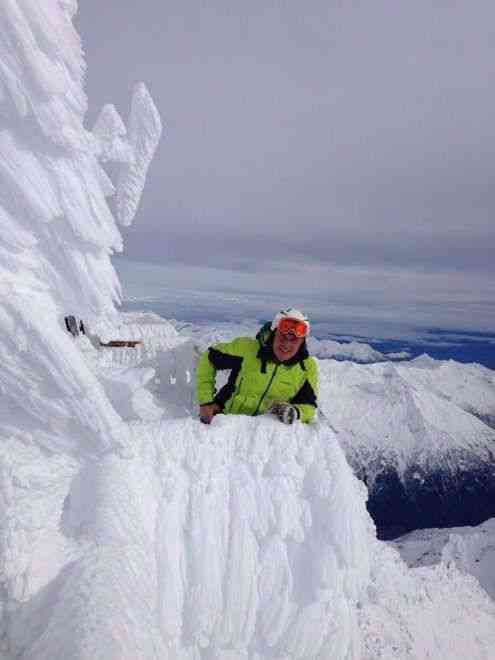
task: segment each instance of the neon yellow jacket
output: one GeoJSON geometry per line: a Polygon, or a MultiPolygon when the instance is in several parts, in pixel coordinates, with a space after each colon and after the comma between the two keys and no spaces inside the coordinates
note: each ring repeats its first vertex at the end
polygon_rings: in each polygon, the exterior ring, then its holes
{"type": "Polygon", "coordinates": [[[217,344],[209,348],[200,358],[197,370],[197,398],[200,405],[216,403],[228,414],[258,415],[266,412],[274,402],[291,402],[297,409],[299,419],[303,422],[310,422],[315,416],[319,386],[318,366],[316,360],[308,355],[305,341],[296,356],[285,362],[278,362],[273,354],[272,347],[273,334],[270,330],[270,324],[265,324],[255,339],[248,337],[239,337],[230,342],[217,344]],[[225,369],[231,371],[227,384],[216,393],[215,384],[216,371],[225,369]]]}

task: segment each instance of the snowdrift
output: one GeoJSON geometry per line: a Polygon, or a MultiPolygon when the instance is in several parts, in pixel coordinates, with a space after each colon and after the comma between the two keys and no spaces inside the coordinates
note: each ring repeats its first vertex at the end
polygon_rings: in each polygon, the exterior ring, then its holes
{"type": "Polygon", "coordinates": [[[0,313],[0,640],[1,660],[164,660],[300,660],[450,657],[488,658],[495,645],[495,605],[473,578],[447,566],[410,570],[395,551],[378,542],[365,506],[366,488],[353,475],[334,433],[324,421],[314,426],[285,428],[272,419],[219,418],[207,429],[191,416],[195,344],[152,315],[119,316],[114,307],[121,290],[109,257],[122,243],[111,206],[122,226],[132,221],[161,128],[156,108],[142,84],[136,88],[127,130],[114,107],[105,106],[91,134],[83,126],[86,102],[82,87],[84,66],[79,40],[71,21],[78,4],[73,0],[10,0],[4,4],[0,33],[0,100],[4,122],[0,137],[0,278],[4,303],[0,313]],[[98,334],[103,338],[145,339],[139,349],[103,349],[91,339],[98,334]],[[68,312],[84,318],[91,333],[72,338],[62,322],[68,312]],[[111,159],[122,164],[115,187],[101,165],[111,159]],[[429,618],[418,625],[418,614],[424,610],[429,618]]]}
{"type": "Polygon", "coordinates": [[[17,457],[17,473],[23,476],[22,488],[28,496],[11,507],[11,518],[30,542],[11,551],[12,591],[5,628],[10,658],[258,658],[375,658],[387,648],[390,657],[423,658],[426,652],[443,654],[455,635],[463,642],[448,657],[461,658],[468,649],[471,657],[480,658],[495,640],[495,606],[472,579],[442,565],[413,575],[392,551],[377,542],[365,505],[365,488],[352,474],[331,431],[323,427],[284,429],[275,419],[223,418],[208,428],[191,419],[168,419],[161,422],[131,422],[134,456],[126,459],[114,453],[78,465],[61,460],[49,463],[36,454],[29,465],[25,457],[17,457]]]}
{"type": "Polygon", "coordinates": [[[361,548],[373,541],[373,528],[364,506],[364,489],[352,475],[331,432],[299,427],[295,433],[281,427],[274,419],[218,419],[215,429],[201,427],[197,421],[183,420],[132,426],[136,456],[127,460],[111,455],[85,465],[71,481],[63,508],[60,531],[52,531],[50,542],[60,548],[64,537],[71,545],[65,565],[55,579],[43,574],[43,551],[36,553],[28,572],[37,576],[36,595],[17,610],[10,643],[14,653],[26,658],[71,658],[248,657],[291,657],[359,657],[358,601],[363,597],[369,574],[369,557],[361,548]]]}
{"type": "Polygon", "coordinates": [[[417,530],[401,537],[393,543],[409,566],[413,567],[434,565],[442,561],[456,564],[462,571],[475,576],[488,594],[495,600],[495,517],[476,527],[464,527],[444,529],[431,529],[417,530]]]}

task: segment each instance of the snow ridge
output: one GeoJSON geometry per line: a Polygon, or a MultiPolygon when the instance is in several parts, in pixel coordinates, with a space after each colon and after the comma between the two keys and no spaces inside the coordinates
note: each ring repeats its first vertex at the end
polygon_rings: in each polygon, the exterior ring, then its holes
{"type": "Polygon", "coordinates": [[[495,515],[494,497],[495,493],[495,430],[482,421],[484,415],[490,415],[495,408],[494,373],[480,365],[464,365],[452,362],[428,361],[428,368],[422,359],[398,364],[386,363],[362,365],[332,361],[321,362],[321,409],[338,434],[339,440],[354,470],[367,484],[370,494],[369,508],[383,538],[389,538],[419,527],[477,524],[495,515]]]}

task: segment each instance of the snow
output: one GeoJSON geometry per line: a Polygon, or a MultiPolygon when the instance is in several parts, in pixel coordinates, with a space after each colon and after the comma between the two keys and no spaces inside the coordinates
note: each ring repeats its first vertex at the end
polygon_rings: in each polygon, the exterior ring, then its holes
{"type": "MultiPolygon", "coordinates": [[[[321,388],[320,413],[336,432],[349,460],[359,470],[361,466],[366,466],[367,482],[370,489],[384,464],[395,466],[401,478],[414,465],[417,479],[438,467],[454,475],[461,466],[493,465],[495,431],[488,422],[495,417],[495,372],[481,365],[435,360],[425,355],[411,361],[392,363],[379,353],[381,362],[366,364],[355,362],[356,358],[372,357],[367,344],[358,344],[362,349],[359,355],[346,352],[349,343],[322,341],[312,338],[308,343],[311,354],[319,357],[321,388]],[[319,348],[332,346],[333,360],[319,348]]],[[[175,326],[182,337],[191,339],[201,352],[214,343],[229,340],[236,336],[253,336],[259,328],[259,322],[249,321],[242,323],[222,323],[203,325],[175,322],[175,326]]]]}
{"type": "Polygon", "coordinates": [[[418,387],[424,388],[435,393],[464,410],[482,419],[495,414],[495,372],[479,364],[469,364],[465,365],[452,360],[444,361],[434,361],[429,368],[424,368],[424,359],[418,358],[409,363],[402,371],[404,378],[418,387]]]}
{"type": "MultiPolygon", "coordinates": [[[[102,163],[114,162],[120,164],[115,199],[116,218],[122,226],[129,226],[135,217],[144,188],[147,172],[161,138],[162,126],[160,115],[144,83],[139,83],[134,86],[128,123],[129,132],[113,104],[104,105],[98,116],[92,131],[97,155],[102,163]]],[[[115,188],[104,172],[100,170],[103,188],[107,196],[114,194],[115,188]]]]}
{"type": "Polygon", "coordinates": [[[133,90],[131,109],[129,117],[129,141],[134,158],[128,162],[124,162],[120,170],[117,187],[116,202],[116,213],[119,223],[124,226],[129,226],[134,218],[143,191],[148,169],[161,137],[162,127],[160,116],[147,89],[143,83],[138,83],[133,90]]]}
{"type": "MultiPolygon", "coordinates": [[[[307,341],[310,353],[321,360],[333,358],[341,360],[350,360],[364,363],[386,361],[386,356],[375,350],[368,344],[354,341],[348,342],[339,342],[331,340],[323,340],[310,336],[307,341]]],[[[251,336],[257,332],[260,326],[260,322],[256,320],[245,320],[240,322],[210,324],[206,327],[193,324],[185,324],[178,322],[177,326],[182,335],[194,337],[196,343],[204,349],[211,343],[230,340],[238,336],[251,336]]]]}
{"type": "Polygon", "coordinates": [[[491,618],[492,601],[479,585],[474,577],[461,574],[454,565],[443,563],[435,566],[407,569],[393,549],[381,544],[373,564],[375,568],[369,590],[370,598],[363,608],[361,624],[365,651],[363,657],[370,660],[377,658],[392,659],[402,658],[422,660],[428,658],[481,658],[491,660],[494,656],[492,642],[487,647],[478,636],[479,631],[485,640],[492,640],[495,632],[491,618]]]}
{"type": "Polygon", "coordinates": [[[354,361],[363,363],[384,361],[386,359],[385,355],[374,349],[368,344],[355,341],[344,343],[331,340],[320,340],[311,337],[308,341],[308,346],[311,352],[311,354],[321,359],[327,359],[332,358],[353,360],[354,361]]]}
{"type": "Polygon", "coordinates": [[[386,357],[387,359],[398,360],[407,360],[411,358],[412,356],[410,352],[406,351],[400,351],[398,352],[390,352],[386,353],[386,357]]]}
{"type": "Polygon", "coordinates": [[[481,585],[490,596],[495,600],[495,519],[491,519],[476,527],[461,527],[445,529],[428,529],[414,531],[394,541],[392,545],[397,548],[408,565],[413,567],[433,565],[442,562],[453,562],[462,573],[470,574],[476,577],[481,585]]]}
{"type": "Polygon", "coordinates": [[[475,466],[480,463],[493,464],[495,431],[478,418],[484,414],[493,414],[495,407],[494,373],[479,365],[467,365],[433,360],[431,366],[423,369],[424,361],[414,361],[395,364],[389,362],[369,365],[360,365],[348,362],[320,361],[321,385],[321,409],[337,432],[348,457],[357,465],[366,465],[370,487],[383,460],[394,466],[402,477],[411,464],[425,472],[439,467],[455,474],[460,464],[475,466]]]}
{"type": "Polygon", "coordinates": [[[92,132],[99,144],[101,151],[101,161],[132,162],[134,155],[131,146],[126,140],[127,131],[123,122],[115,107],[111,104],[106,104],[102,108],[93,128],[92,132]]]}
{"type": "MultiPolygon", "coordinates": [[[[200,425],[195,415],[194,368],[201,342],[153,314],[119,314],[120,285],[109,257],[123,245],[108,199],[114,188],[101,163],[121,158],[116,203],[120,223],[127,224],[134,216],[160,131],[157,111],[142,84],[134,93],[128,133],[114,108],[106,106],[92,133],[85,129],[84,64],[80,42],[71,22],[77,2],[10,0],[4,3],[0,45],[0,98],[4,123],[0,135],[0,280],[4,303],[0,313],[0,512],[0,659],[5,660],[159,660],[295,660],[374,660],[378,658],[489,658],[495,645],[495,605],[475,579],[453,563],[454,543],[438,566],[410,569],[395,550],[378,541],[366,507],[366,488],[354,475],[343,452],[344,442],[324,418],[314,425],[287,428],[272,418],[217,417],[211,427],[200,425]],[[73,337],[65,331],[64,316],[71,313],[84,320],[89,334],[73,337]],[[138,348],[101,348],[98,338],[142,340],[138,348]]],[[[336,408],[341,426],[350,419],[353,383],[380,421],[378,404],[397,401],[408,414],[413,380],[424,387],[405,420],[413,422],[409,440],[419,440],[413,424],[426,418],[448,427],[451,410],[470,405],[481,415],[492,405],[476,370],[461,393],[455,386],[438,385],[444,398],[425,381],[428,364],[416,363],[406,375],[390,365],[352,365],[325,360],[323,402],[336,408]],[[330,398],[341,369],[349,370],[339,409],[330,398]]],[[[465,411],[461,437],[483,455],[485,438],[465,411]]],[[[210,327],[202,337],[218,335],[210,327]]]]}

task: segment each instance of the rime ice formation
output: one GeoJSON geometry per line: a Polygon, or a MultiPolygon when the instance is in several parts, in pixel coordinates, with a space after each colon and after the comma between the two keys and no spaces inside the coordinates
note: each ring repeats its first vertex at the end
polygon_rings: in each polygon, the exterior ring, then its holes
{"type": "Polygon", "coordinates": [[[151,314],[119,315],[113,307],[121,292],[109,255],[121,248],[121,238],[106,200],[113,187],[99,162],[119,156],[125,161],[116,204],[125,223],[133,217],[160,124],[143,86],[135,94],[128,139],[114,109],[106,107],[92,134],[84,130],[83,62],[79,41],[71,21],[77,2],[48,0],[9,0],[4,3],[0,33],[0,101],[4,123],[0,135],[0,282],[4,303],[0,311],[0,660],[325,660],[373,660],[381,658],[487,658],[495,645],[495,604],[472,578],[445,564],[411,571],[393,549],[378,541],[365,505],[366,489],[352,473],[337,438],[325,419],[312,426],[284,427],[269,416],[255,418],[218,417],[210,427],[201,426],[194,416],[193,374],[198,347],[193,339],[180,336],[171,324],[151,314]],[[65,331],[63,319],[68,312],[84,318],[89,334],[74,337],[65,331]],[[100,348],[94,337],[144,340],[138,349],[100,348]]]}
{"type": "Polygon", "coordinates": [[[103,161],[126,162],[124,163],[132,162],[134,155],[132,147],[126,139],[127,131],[123,122],[115,107],[111,104],[106,104],[102,108],[93,128],[92,132],[96,139],[101,150],[101,160],[103,161]]]}
{"type": "Polygon", "coordinates": [[[135,215],[144,186],[149,165],[152,159],[160,139],[162,128],[159,114],[144,84],[139,82],[133,92],[129,122],[129,140],[134,158],[128,162],[122,165],[117,185],[116,208],[116,214],[120,224],[124,226],[130,225],[135,215]]]}
{"type": "Polygon", "coordinates": [[[82,128],[86,102],[82,87],[84,66],[79,39],[70,21],[76,3],[31,2],[10,0],[2,6],[1,41],[1,103],[3,126],[0,132],[0,217],[2,224],[0,244],[0,282],[3,304],[0,314],[1,406],[1,432],[11,442],[10,453],[20,450],[26,436],[17,431],[22,428],[35,440],[36,446],[50,452],[59,450],[96,452],[124,444],[127,432],[119,417],[108,402],[101,384],[64,332],[62,316],[75,311],[86,318],[114,313],[113,302],[119,299],[120,287],[109,257],[112,252],[122,248],[121,238],[105,199],[101,181],[104,174],[94,155],[94,139],[82,128]]]}
{"type": "MultiPolygon", "coordinates": [[[[144,83],[138,83],[133,90],[130,113],[128,123],[130,131],[127,131],[123,121],[113,105],[108,103],[102,108],[93,128],[92,134],[96,142],[96,150],[102,162],[111,161],[121,163],[116,190],[115,205],[117,219],[122,226],[129,226],[134,219],[142,194],[148,169],[160,140],[162,129],[160,116],[144,83]]],[[[107,185],[106,195],[113,194],[114,188],[105,181],[107,185]]]]}

